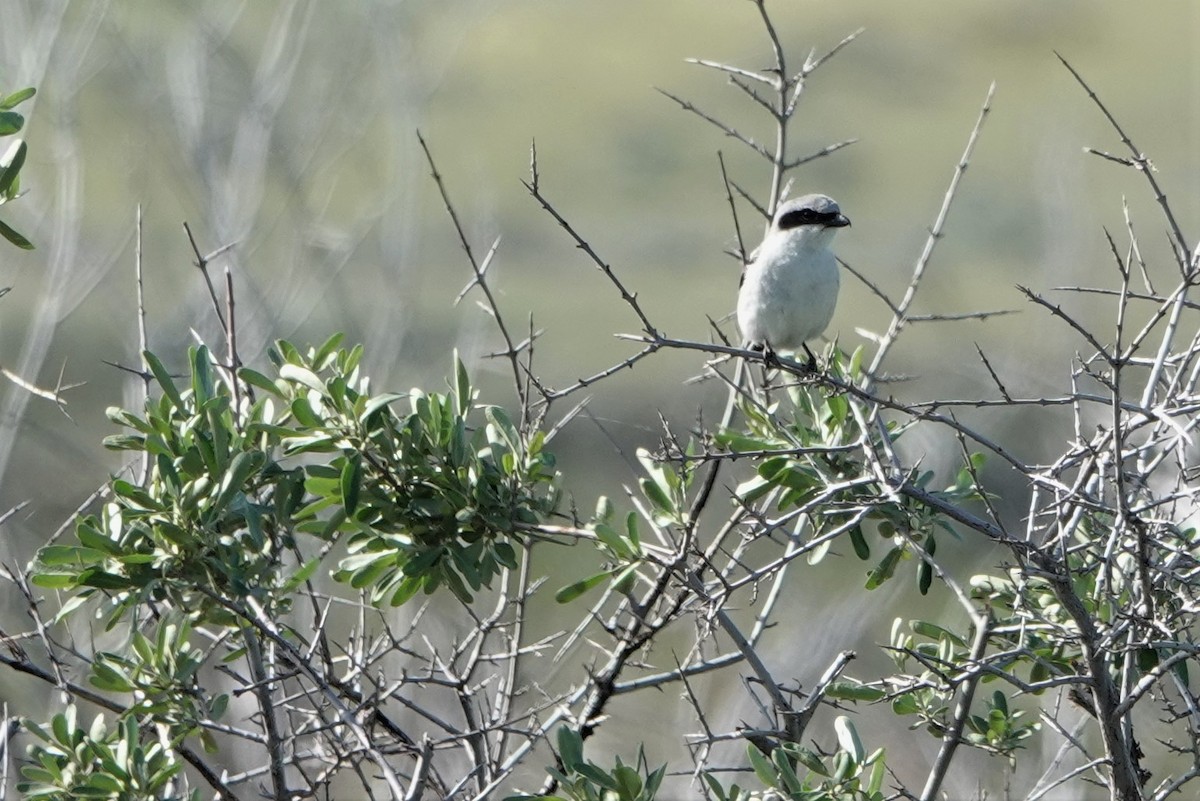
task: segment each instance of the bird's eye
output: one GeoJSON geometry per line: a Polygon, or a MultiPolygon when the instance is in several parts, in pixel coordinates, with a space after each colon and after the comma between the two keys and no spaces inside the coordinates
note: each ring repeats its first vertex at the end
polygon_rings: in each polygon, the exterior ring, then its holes
{"type": "Polygon", "coordinates": [[[786,230],[803,225],[810,224],[820,221],[821,217],[815,210],[808,208],[803,208],[790,211],[782,215],[778,220],[777,227],[781,230],[786,230]]]}

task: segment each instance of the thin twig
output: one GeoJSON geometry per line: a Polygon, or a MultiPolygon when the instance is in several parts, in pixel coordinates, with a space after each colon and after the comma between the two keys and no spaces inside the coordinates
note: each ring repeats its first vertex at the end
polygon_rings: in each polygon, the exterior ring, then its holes
{"type": "Polygon", "coordinates": [[[1176,257],[1183,275],[1187,277],[1193,270],[1188,242],[1179,225],[1163,191],[1159,185],[1149,160],[1134,144],[1121,126],[1096,93],[1073,66],[1056,50],[1055,55],[1085,91],[1113,128],[1132,155],[1132,165],[1145,176],[1153,192],[1156,201],[1162,209],[1174,238],[1176,257]]]}
{"type": "MultiPolygon", "coordinates": [[[[138,342],[139,360],[142,366],[141,374],[142,386],[142,406],[144,409],[150,398],[152,378],[145,356],[149,349],[147,331],[143,276],[142,225],[143,221],[142,204],[138,203],[136,213],[135,272],[138,342]]],[[[148,450],[142,454],[141,465],[138,482],[139,486],[146,486],[150,474],[151,455],[148,450]]]]}
{"type": "MultiPolygon", "coordinates": [[[[499,244],[499,238],[496,239],[482,263],[477,260],[472,249],[430,150],[419,129],[416,134],[430,168],[432,176],[457,235],[474,273],[474,282],[484,293],[493,318],[504,340],[514,379],[514,385],[519,396],[519,402],[524,416],[529,408],[528,399],[525,392],[519,360],[520,351],[515,345],[495,297],[486,279],[485,274],[499,244]]],[[[529,420],[523,419],[522,424],[527,425],[529,420]]],[[[470,284],[464,292],[470,289],[470,284]]]]}
{"type": "Polygon", "coordinates": [[[542,193],[538,180],[538,175],[535,159],[532,170],[533,176],[531,181],[522,181],[528,191],[545,211],[551,215],[576,243],[576,247],[583,251],[617,289],[622,299],[634,312],[642,323],[643,329],[650,336],[656,336],[656,330],[639,303],[636,296],[629,291],[607,263],[601,258],[592,247],[558,211],[542,193]]]}
{"type": "Polygon", "coordinates": [[[923,250],[914,267],[910,281],[904,296],[898,304],[887,332],[882,339],[869,366],[865,371],[868,377],[864,383],[864,389],[869,389],[873,380],[869,377],[879,374],[884,361],[907,322],[907,316],[937,243],[941,239],[951,205],[956,195],[961,178],[968,166],[981,130],[990,109],[996,86],[994,81],[990,86],[962,156],[957,164],[941,206],[933,224],[923,250]]]}

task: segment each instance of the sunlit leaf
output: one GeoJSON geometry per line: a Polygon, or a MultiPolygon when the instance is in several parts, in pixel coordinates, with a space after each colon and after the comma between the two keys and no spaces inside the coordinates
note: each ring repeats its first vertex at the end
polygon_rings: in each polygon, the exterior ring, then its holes
{"type": "Polygon", "coordinates": [[[13,108],[36,94],[36,88],[29,87],[12,93],[0,101],[0,110],[8,110],[13,108]]]}
{"type": "Polygon", "coordinates": [[[855,727],[849,718],[843,715],[834,719],[834,727],[840,748],[851,755],[857,765],[862,763],[866,753],[855,727]]]}

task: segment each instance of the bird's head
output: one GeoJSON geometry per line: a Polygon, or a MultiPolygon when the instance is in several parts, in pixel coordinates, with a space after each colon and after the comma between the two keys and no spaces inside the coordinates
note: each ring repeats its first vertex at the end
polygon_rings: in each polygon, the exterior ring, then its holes
{"type": "Polygon", "coordinates": [[[789,200],[780,205],[776,212],[772,227],[773,231],[790,236],[798,236],[825,244],[829,242],[838,228],[849,226],[852,222],[841,211],[837,202],[828,196],[821,194],[811,194],[789,200]]]}

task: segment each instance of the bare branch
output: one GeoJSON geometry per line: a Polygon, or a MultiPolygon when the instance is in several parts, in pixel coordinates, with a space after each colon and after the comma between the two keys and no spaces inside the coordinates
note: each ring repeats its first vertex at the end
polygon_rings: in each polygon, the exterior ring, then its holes
{"type": "MultiPolygon", "coordinates": [[[[962,176],[968,166],[983,124],[989,112],[996,86],[994,81],[990,86],[976,122],[971,132],[965,149],[956,167],[948,188],[923,250],[914,267],[911,279],[904,296],[897,306],[888,330],[881,341],[873,359],[866,371],[869,376],[879,374],[883,362],[907,322],[908,311],[913,302],[935,247],[942,235],[951,205],[956,194],[962,176]]],[[[870,386],[869,378],[865,388],[870,386]]]]}
{"type": "Polygon", "coordinates": [[[1098,96],[1077,71],[1061,54],[1055,52],[1056,56],[1085,91],[1107,120],[1132,155],[1132,159],[1128,162],[1099,153],[1108,159],[1132,166],[1145,175],[1157,201],[1163,212],[1174,238],[1176,257],[1182,273],[1185,277],[1194,271],[1191,261],[1191,249],[1157,180],[1149,160],[1134,144],[1124,130],[1098,96]]]}

